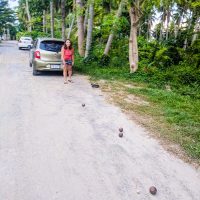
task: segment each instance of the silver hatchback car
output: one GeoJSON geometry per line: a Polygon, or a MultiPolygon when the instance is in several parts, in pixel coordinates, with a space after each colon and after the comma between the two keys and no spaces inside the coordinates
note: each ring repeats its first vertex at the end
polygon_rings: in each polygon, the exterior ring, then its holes
{"type": "Polygon", "coordinates": [[[59,39],[49,38],[38,38],[34,43],[32,48],[30,50],[29,55],[29,59],[30,67],[34,68],[33,69],[33,75],[37,75],[40,73],[38,72],[47,71],[62,71],[61,50],[62,47],[64,43],[64,41],[59,39]]]}

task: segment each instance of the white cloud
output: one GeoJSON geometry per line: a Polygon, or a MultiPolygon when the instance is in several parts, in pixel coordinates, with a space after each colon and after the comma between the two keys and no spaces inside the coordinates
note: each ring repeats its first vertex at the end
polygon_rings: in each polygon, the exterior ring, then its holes
{"type": "Polygon", "coordinates": [[[9,6],[12,8],[16,8],[14,7],[18,6],[18,0],[9,0],[9,6]]]}

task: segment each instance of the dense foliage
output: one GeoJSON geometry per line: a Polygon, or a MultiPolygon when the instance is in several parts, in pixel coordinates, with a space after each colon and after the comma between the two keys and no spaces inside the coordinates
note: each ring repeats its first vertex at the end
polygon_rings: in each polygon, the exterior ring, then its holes
{"type": "Polygon", "coordinates": [[[14,11],[8,7],[8,1],[6,0],[0,0],[0,36],[2,36],[7,30],[8,28],[10,31],[11,38],[14,38],[16,34],[15,21],[16,18],[15,15],[14,11]]]}

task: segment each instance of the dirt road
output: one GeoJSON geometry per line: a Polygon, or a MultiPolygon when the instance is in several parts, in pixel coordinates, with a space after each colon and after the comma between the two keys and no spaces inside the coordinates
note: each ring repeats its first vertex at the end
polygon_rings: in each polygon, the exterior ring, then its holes
{"type": "Polygon", "coordinates": [[[88,81],[83,76],[75,75],[73,84],[64,85],[62,76],[58,74],[49,74],[33,77],[31,69],[28,64],[28,51],[18,50],[15,42],[3,42],[0,46],[0,200],[149,200],[153,199],[162,200],[200,200],[200,172],[166,152],[154,139],[150,138],[143,128],[132,122],[116,107],[110,105],[106,102],[99,89],[92,89],[88,81]],[[157,186],[158,192],[156,196],[152,196],[148,190],[151,185],[157,186]],[[118,127],[124,127],[124,138],[118,138],[118,127]],[[87,104],[83,109],[82,103],[87,104]]]}

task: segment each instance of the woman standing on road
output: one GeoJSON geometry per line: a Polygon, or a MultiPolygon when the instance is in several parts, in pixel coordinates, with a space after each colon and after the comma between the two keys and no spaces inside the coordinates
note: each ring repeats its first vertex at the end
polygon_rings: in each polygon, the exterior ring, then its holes
{"type": "Polygon", "coordinates": [[[64,44],[61,51],[61,58],[63,62],[63,67],[64,65],[63,69],[64,83],[65,84],[67,84],[67,73],[68,73],[69,79],[68,81],[71,82],[72,82],[71,78],[72,74],[72,67],[74,64],[74,49],[72,48],[72,44],[70,40],[68,39],[67,39],[64,44]]]}

